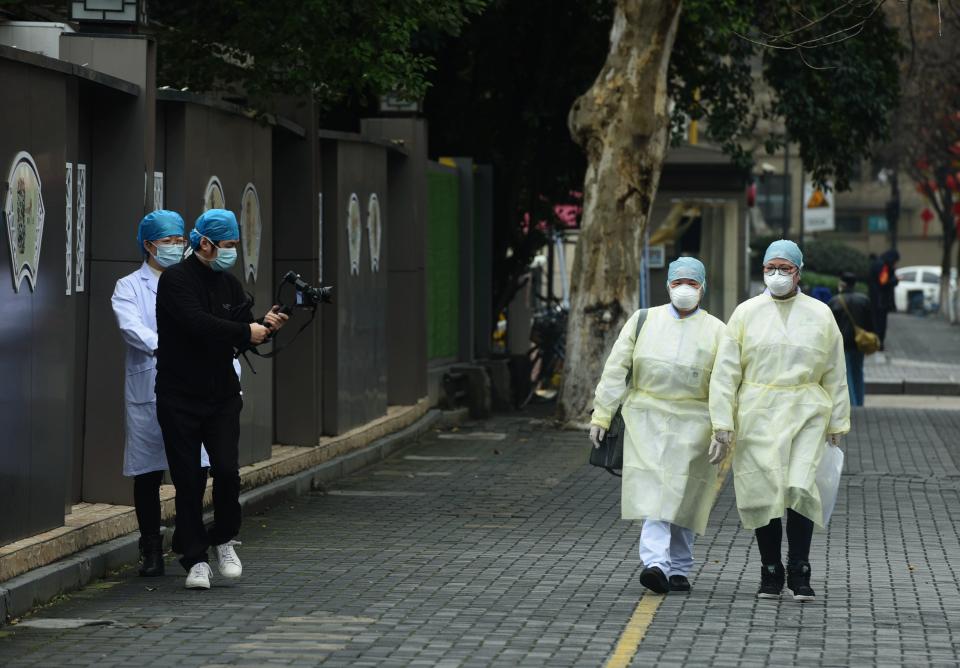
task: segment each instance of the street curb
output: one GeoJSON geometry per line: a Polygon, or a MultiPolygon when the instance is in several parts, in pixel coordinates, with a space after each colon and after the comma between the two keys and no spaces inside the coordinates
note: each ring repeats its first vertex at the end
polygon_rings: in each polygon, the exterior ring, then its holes
{"type": "Polygon", "coordinates": [[[864,391],[868,394],[896,395],[900,394],[911,395],[938,396],[960,396],[960,383],[945,381],[920,381],[903,380],[899,381],[866,381],[864,391]]]}
{"type": "MultiPolygon", "coordinates": [[[[51,564],[34,569],[4,582],[0,588],[0,626],[59,596],[79,589],[113,570],[125,565],[136,563],[139,558],[138,533],[134,532],[81,551],[51,564]]],[[[466,417],[462,410],[448,414],[433,408],[411,425],[399,431],[381,438],[364,448],[340,456],[308,469],[276,480],[241,494],[240,502],[246,513],[256,514],[288,498],[307,493],[331,481],[339,479],[382,460],[416,441],[434,426],[458,424],[466,417]]],[[[165,542],[169,543],[173,532],[165,531],[165,542]]],[[[205,520],[212,521],[212,513],[206,513],[205,520]]]]}

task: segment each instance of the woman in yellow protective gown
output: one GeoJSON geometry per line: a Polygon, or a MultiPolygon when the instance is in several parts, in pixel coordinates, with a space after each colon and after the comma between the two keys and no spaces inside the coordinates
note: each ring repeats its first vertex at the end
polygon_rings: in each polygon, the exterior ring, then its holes
{"type": "Polygon", "coordinates": [[[644,567],[639,580],[646,587],[658,593],[690,590],[688,575],[694,562],[692,554],[694,534],[702,534],[717,492],[716,473],[708,457],[711,429],[707,396],[714,359],[724,326],[721,321],[699,308],[706,282],[704,265],[696,258],[683,257],[669,264],[668,281],[671,303],[633,314],[622,329],[607,360],[596,391],[591,426],[591,439],[597,448],[621,402],[625,428],[621,502],[622,518],[631,520],[644,519],[639,549],[644,567]],[[641,315],[646,316],[638,335],[637,327],[641,315]]]}
{"type": "Polygon", "coordinates": [[[797,290],[804,259],[798,246],[792,241],[780,240],[771,244],[764,257],[764,275],[767,291],[739,305],[730,318],[716,357],[711,383],[709,403],[716,447],[725,449],[733,444],[733,469],[737,505],[743,527],[754,530],[762,560],[760,598],[780,598],[785,581],[795,600],[808,601],[816,597],[810,585],[809,549],[814,525],[823,525],[820,496],[815,483],[816,472],[825,447],[839,445],[841,436],[850,430],[850,408],[842,337],[829,307],[797,290]],[[782,516],[787,512],[788,560],[786,574],[781,561],[782,516]]]}

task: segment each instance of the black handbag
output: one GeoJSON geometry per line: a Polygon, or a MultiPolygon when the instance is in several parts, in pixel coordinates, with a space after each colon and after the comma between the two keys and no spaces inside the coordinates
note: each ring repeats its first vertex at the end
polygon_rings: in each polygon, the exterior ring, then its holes
{"type": "MultiPolygon", "coordinates": [[[[612,475],[620,477],[623,466],[623,458],[625,431],[625,424],[622,414],[622,405],[617,410],[598,448],[591,446],[589,461],[591,465],[606,469],[612,475]]],[[[634,347],[647,315],[648,309],[641,309],[636,328],[634,347]]],[[[632,377],[632,367],[626,378],[626,384],[629,389],[632,377]]]]}

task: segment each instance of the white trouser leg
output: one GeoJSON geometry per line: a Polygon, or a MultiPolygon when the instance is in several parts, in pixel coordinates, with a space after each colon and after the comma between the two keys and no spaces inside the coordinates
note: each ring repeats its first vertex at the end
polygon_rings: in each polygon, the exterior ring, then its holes
{"type": "Polygon", "coordinates": [[[670,546],[671,542],[671,526],[669,522],[648,519],[643,522],[639,547],[639,556],[645,568],[656,567],[661,569],[665,575],[669,574],[671,566],[670,546]]]}
{"type": "Polygon", "coordinates": [[[694,562],[692,551],[695,537],[695,533],[692,530],[674,525],[670,525],[671,529],[670,551],[670,565],[671,569],[667,576],[678,575],[687,576],[691,570],[694,562]]]}

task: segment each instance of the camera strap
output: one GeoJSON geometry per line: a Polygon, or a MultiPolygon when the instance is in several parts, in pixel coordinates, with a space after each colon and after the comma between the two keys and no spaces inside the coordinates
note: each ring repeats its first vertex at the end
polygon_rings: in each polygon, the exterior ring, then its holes
{"type": "MultiPolygon", "coordinates": [[[[280,344],[274,343],[274,348],[270,351],[262,354],[255,345],[238,351],[235,355],[236,359],[242,357],[255,375],[257,373],[248,357],[248,353],[264,359],[269,359],[274,357],[283,350],[293,343],[299,336],[304,331],[311,325],[315,318],[317,309],[315,305],[310,311],[310,316],[307,320],[294,334],[290,339],[280,344]]],[[[270,341],[274,340],[271,334],[270,341]]]]}

